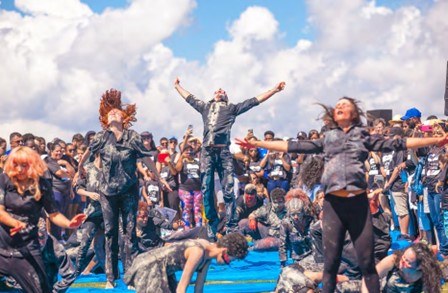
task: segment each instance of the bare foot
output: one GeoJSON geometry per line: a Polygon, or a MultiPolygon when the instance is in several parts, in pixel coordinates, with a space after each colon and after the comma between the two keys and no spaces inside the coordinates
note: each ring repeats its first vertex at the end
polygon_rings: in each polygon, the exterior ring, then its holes
{"type": "Polygon", "coordinates": [[[106,284],[105,289],[114,289],[116,285],[115,286],[115,282],[107,281],[106,284]]]}

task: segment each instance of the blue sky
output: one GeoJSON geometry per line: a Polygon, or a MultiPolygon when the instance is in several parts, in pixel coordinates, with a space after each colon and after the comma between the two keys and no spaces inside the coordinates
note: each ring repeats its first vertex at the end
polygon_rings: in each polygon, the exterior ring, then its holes
{"type": "Polygon", "coordinates": [[[88,0],[49,0],[18,0],[18,10],[13,0],[0,0],[0,86],[3,90],[2,106],[12,111],[0,111],[0,121],[8,121],[0,130],[0,137],[5,137],[13,130],[67,137],[74,133],[98,128],[98,98],[108,88],[115,87],[122,91],[126,100],[139,106],[137,130],[159,130],[161,136],[181,135],[189,123],[200,131],[202,124],[198,115],[173,91],[172,82],[176,76],[180,76],[184,87],[205,100],[218,86],[226,89],[232,101],[237,102],[267,90],[280,81],[286,81],[286,90],[239,118],[232,131],[237,137],[252,127],[258,135],[268,128],[277,131],[281,137],[320,127],[316,118],[321,110],[313,104],[319,102],[331,105],[337,98],[346,95],[360,99],[364,109],[393,109],[395,114],[404,113],[409,107],[418,107],[424,115],[441,114],[448,47],[448,20],[444,12],[448,11],[448,1],[442,0],[245,0],[88,0]]]}

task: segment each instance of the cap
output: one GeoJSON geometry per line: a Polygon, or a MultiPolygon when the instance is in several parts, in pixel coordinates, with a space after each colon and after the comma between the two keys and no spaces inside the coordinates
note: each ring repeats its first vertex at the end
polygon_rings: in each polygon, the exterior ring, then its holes
{"type": "Polygon", "coordinates": [[[177,142],[178,141],[176,137],[172,136],[174,137],[170,137],[169,140],[170,141],[176,141],[177,142]]]}
{"type": "Polygon", "coordinates": [[[140,134],[142,137],[151,137],[152,139],[153,136],[151,132],[145,131],[140,134]]]}
{"type": "Polygon", "coordinates": [[[253,184],[247,184],[245,187],[244,191],[246,194],[255,195],[257,194],[256,186],[253,184]]]}
{"type": "Polygon", "coordinates": [[[400,124],[404,121],[400,118],[402,118],[402,115],[401,114],[397,114],[393,116],[391,120],[388,121],[389,125],[393,126],[395,124],[400,124]]]}
{"type": "Polygon", "coordinates": [[[307,139],[308,137],[307,133],[303,131],[300,131],[298,132],[296,137],[299,139],[307,139]]]}
{"type": "Polygon", "coordinates": [[[421,116],[421,112],[417,109],[414,107],[409,109],[408,109],[405,114],[405,115],[400,118],[403,120],[407,120],[415,117],[420,118],[421,116]]]}

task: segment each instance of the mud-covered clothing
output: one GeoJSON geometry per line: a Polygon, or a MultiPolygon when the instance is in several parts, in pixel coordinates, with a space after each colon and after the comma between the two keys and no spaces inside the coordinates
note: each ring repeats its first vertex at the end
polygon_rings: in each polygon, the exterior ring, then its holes
{"type": "Polygon", "coordinates": [[[276,213],[270,204],[262,206],[253,212],[249,215],[249,218],[255,218],[259,222],[270,228],[269,229],[269,235],[276,238],[280,238],[280,231],[281,223],[282,219],[286,217],[286,209],[280,212],[276,213]]]}
{"type": "Polygon", "coordinates": [[[236,201],[236,219],[239,221],[248,217],[252,212],[263,206],[263,200],[258,196],[256,196],[256,204],[252,207],[248,208],[245,202],[244,195],[244,194],[238,197],[236,201]]]}
{"type": "Polygon", "coordinates": [[[312,243],[311,237],[309,233],[309,227],[314,217],[306,216],[301,219],[301,225],[296,224],[290,217],[286,217],[281,221],[280,232],[280,239],[279,254],[281,262],[286,262],[288,258],[288,251],[289,253],[289,257],[295,261],[299,261],[311,253],[313,248],[312,243]]]}
{"type": "Polygon", "coordinates": [[[257,98],[252,98],[237,104],[233,104],[224,102],[217,102],[214,100],[207,102],[202,101],[198,99],[193,95],[189,95],[186,100],[191,106],[201,114],[204,125],[203,140],[203,147],[206,147],[216,145],[230,145],[230,136],[231,128],[234,123],[237,116],[249,110],[260,103],[257,98]]]}
{"type": "Polygon", "coordinates": [[[39,242],[37,225],[43,209],[49,214],[57,212],[57,208],[53,198],[53,193],[51,184],[49,180],[42,178],[39,179],[39,187],[42,195],[40,200],[36,201],[33,194],[30,190],[26,190],[23,195],[19,194],[16,188],[7,175],[4,173],[0,175],[0,205],[4,206],[6,212],[14,218],[27,224],[26,228],[22,230],[13,236],[10,236],[10,227],[0,223],[0,274],[12,276],[26,292],[48,292],[50,287],[42,258],[41,248],[39,242]]]}
{"type": "MultiPolygon", "coordinates": [[[[104,222],[102,210],[100,202],[89,198],[87,206],[83,213],[87,216],[81,227],[82,231],[81,241],[78,250],[76,258],[76,276],[80,275],[90,261],[90,257],[88,257],[88,252],[91,244],[98,232],[104,234],[104,222]]],[[[100,170],[92,163],[88,163],[85,165],[86,173],[86,178],[79,179],[75,190],[84,189],[89,192],[99,193],[99,188],[100,180],[99,182],[100,170]]],[[[103,264],[103,259],[99,261],[103,264]]],[[[100,255],[104,255],[102,251],[100,255]]],[[[98,258],[101,257],[97,255],[98,258]]]]}
{"type": "Polygon", "coordinates": [[[48,235],[48,238],[46,242],[45,246],[42,251],[42,256],[45,267],[53,293],[59,293],[66,292],[76,279],[75,268],[63,245],[58,242],[58,240],[51,235],[48,235]],[[60,280],[58,280],[58,275],[60,276],[60,280]]]}
{"type": "Polygon", "coordinates": [[[304,274],[305,269],[298,264],[293,264],[283,268],[279,276],[275,290],[275,292],[282,293],[306,293],[310,290],[313,290],[313,292],[320,292],[318,285],[304,274]]]}
{"type": "Polygon", "coordinates": [[[325,194],[344,189],[348,191],[355,190],[364,190],[368,187],[365,177],[365,168],[364,163],[367,158],[370,151],[397,151],[406,149],[406,139],[385,139],[381,137],[371,136],[365,128],[355,125],[350,128],[348,132],[345,132],[339,127],[326,132],[325,137],[321,139],[309,141],[292,141],[288,142],[288,153],[292,152],[297,153],[323,153],[325,166],[321,181],[325,194]]]}
{"type": "Polygon", "coordinates": [[[388,274],[386,284],[383,292],[392,293],[412,293],[423,292],[423,283],[422,278],[413,283],[408,283],[401,275],[400,270],[395,266],[388,274]]]}
{"type": "MultiPolygon", "coordinates": [[[[124,277],[124,282],[135,287],[136,292],[149,293],[157,293],[176,292],[177,284],[175,273],[184,269],[185,264],[187,260],[184,254],[186,249],[193,247],[197,247],[203,250],[204,256],[206,252],[205,248],[198,240],[186,240],[163,247],[151,250],[141,254],[136,257],[132,265],[126,273],[124,277]]],[[[199,273],[207,273],[208,265],[211,262],[203,257],[196,270],[199,273]]]]}
{"type": "Polygon", "coordinates": [[[113,132],[108,130],[102,131],[97,133],[89,147],[91,154],[91,162],[98,152],[101,160],[100,175],[100,192],[106,196],[112,196],[127,192],[129,189],[138,184],[136,165],[137,159],[142,157],[151,156],[152,152],[146,149],[139,134],[133,130],[124,129],[121,139],[118,142],[113,132]]]}
{"type": "Polygon", "coordinates": [[[140,252],[145,252],[152,249],[163,246],[165,242],[161,237],[161,229],[173,229],[172,225],[162,214],[157,208],[152,208],[148,214],[148,220],[146,225],[144,227],[141,223],[137,223],[138,235],[138,240],[139,248],[140,252]]]}
{"type": "Polygon", "coordinates": [[[24,195],[20,195],[14,185],[5,173],[0,174],[0,205],[4,206],[6,211],[14,218],[27,224],[26,228],[13,236],[10,236],[10,227],[0,223],[0,250],[12,251],[14,255],[21,247],[27,247],[32,255],[41,255],[40,245],[38,239],[38,229],[37,225],[43,208],[49,215],[58,211],[53,198],[53,194],[50,181],[41,177],[39,183],[39,187],[42,194],[40,200],[36,201],[33,194],[28,190],[24,192],[24,195]]]}

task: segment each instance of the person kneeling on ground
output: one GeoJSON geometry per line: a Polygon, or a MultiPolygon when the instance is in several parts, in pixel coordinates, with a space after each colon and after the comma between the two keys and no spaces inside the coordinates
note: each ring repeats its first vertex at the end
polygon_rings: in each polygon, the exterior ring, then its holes
{"type": "Polygon", "coordinates": [[[219,264],[229,264],[234,259],[244,259],[248,252],[248,245],[246,239],[240,234],[234,232],[224,236],[214,243],[202,239],[181,241],[170,245],[152,250],[141,254],[136,257],[132,265],[126,273],[124,279],[125,283],[130,286],[134,286],[137,292],[157,293],[174,292],[185,292],[190,282],[194,272],[198,273],[196,278],[195,287],[195,292],[202,292],[204,285],[208,268],[212,259],[216,259],[219,264]],[[181,278],[178,284],[175,276],[175,272],[183,270],[181,278]]]}

